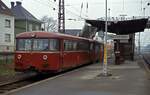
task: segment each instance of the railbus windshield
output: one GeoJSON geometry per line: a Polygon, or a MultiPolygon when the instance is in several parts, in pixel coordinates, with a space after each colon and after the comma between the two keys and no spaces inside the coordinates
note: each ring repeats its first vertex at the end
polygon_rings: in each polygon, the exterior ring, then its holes
{"type": "Polygon", "coordinates": [[[31,51],[32,49],[32,40],[30,39],[18,39],[17,42],[17,48],[15,48],[19,51],[31,51]]]}
{"type": "Polygon", "coordinates": [[[17,39],[17,43],[16,48],[17,51],[58,51],[59,49],[59,40],[57,39],[17,39]]]}

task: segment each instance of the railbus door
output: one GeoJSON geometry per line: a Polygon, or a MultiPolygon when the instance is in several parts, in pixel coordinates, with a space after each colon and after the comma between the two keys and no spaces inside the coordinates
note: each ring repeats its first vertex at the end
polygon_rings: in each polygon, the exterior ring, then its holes
{"type": "Polygon", "coordinates": [[[68,40],[64,40],[64,44],[63,57],[63,68],[65,69],[73,67],[75,67],[77,62],[76,63],[77,60],[77,56],[76,58],[77,53],[75,49],[76,42],[74,41],[68,40]]]}

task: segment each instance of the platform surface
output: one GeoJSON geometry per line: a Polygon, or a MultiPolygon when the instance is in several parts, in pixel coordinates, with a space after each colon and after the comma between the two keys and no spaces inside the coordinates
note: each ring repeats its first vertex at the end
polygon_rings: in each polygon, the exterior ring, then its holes
{"type": "Polygon", "coordinates": [[[17,91],[14,91],[8,94],[9,95],[150,95],[150,80],[147,79],[145,75],[145,72],[135,63],[130,62],[123,65],[118,66],[114,65],[109,66],[109,70],[113,75],[113,76],[106,78],[97,76],[102,72],[102,66],[99,65],[101,64],[95,64],[85,67],[79,69],[72,72],[67,73],[62,76],[52,79],[48,79],[47,81],[39,83],[35,85],[27,87],[17,91]]]}

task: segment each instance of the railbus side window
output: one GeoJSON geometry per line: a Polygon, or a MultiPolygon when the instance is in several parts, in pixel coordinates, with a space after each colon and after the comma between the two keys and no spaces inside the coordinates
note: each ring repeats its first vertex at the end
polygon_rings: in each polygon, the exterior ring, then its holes
{"type": "Polygon", "coordinates": [[[20,51],[28,51],[32,50],[32,39],[17,39],[17,48],[16,49],[20,51]]]}
{"type": "Polygon", "coordinates": [[[60,43],[58,39],[50,39],[49,44],[49,49],[52,51],[59,51],[60,49],[60,43]]]}
{"type": "Polygon", "coordinates": [[[92,42],[90,45],[90,50],[92,51],[94,48],[94,46],[92,42]]]}
{"type": "Polygon", "coordinates": [[[95,52],[98,53],[100,52],[100,45],[96,44],[95,47],[95,52]]]}
{"type": "Polygon", "coordinates": [[[89,42],[83,41],[79,41],[81,42],[78,42],[77,48],[78,50],[87,51],[89,50],[89,42]]]}
{"type": "Polygon", "coordinates": [[[64,50],[67,51],[72,51],[76,50],[77,46],[77,42],[76,41],[64,40],[64,50]]]}
{"type": "Polygon", "coordinates": [[[72,49],[72,45],[71,41],[67,40],[64,40],[64,50],[67,51],[71,51],[72,49]]]}
{"type": "Polygon", "coordinates": [[[75,40],[73,43],[73,50],[77,50],[77,42],[75,40]]]}

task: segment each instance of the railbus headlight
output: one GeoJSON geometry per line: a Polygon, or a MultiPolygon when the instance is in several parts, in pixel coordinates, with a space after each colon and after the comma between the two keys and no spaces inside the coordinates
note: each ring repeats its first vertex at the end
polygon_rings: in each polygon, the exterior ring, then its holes
{"type": "Polygon", "coordinates": [[[17,57],[19,60],[22,58],[22,55],[19,54],[17,57]]]}
{"type": "Polygon", "coordinates": [[[43,55],[43,60],[47,60],[48,58],[48,56],[47,55],[43,55]]]}

